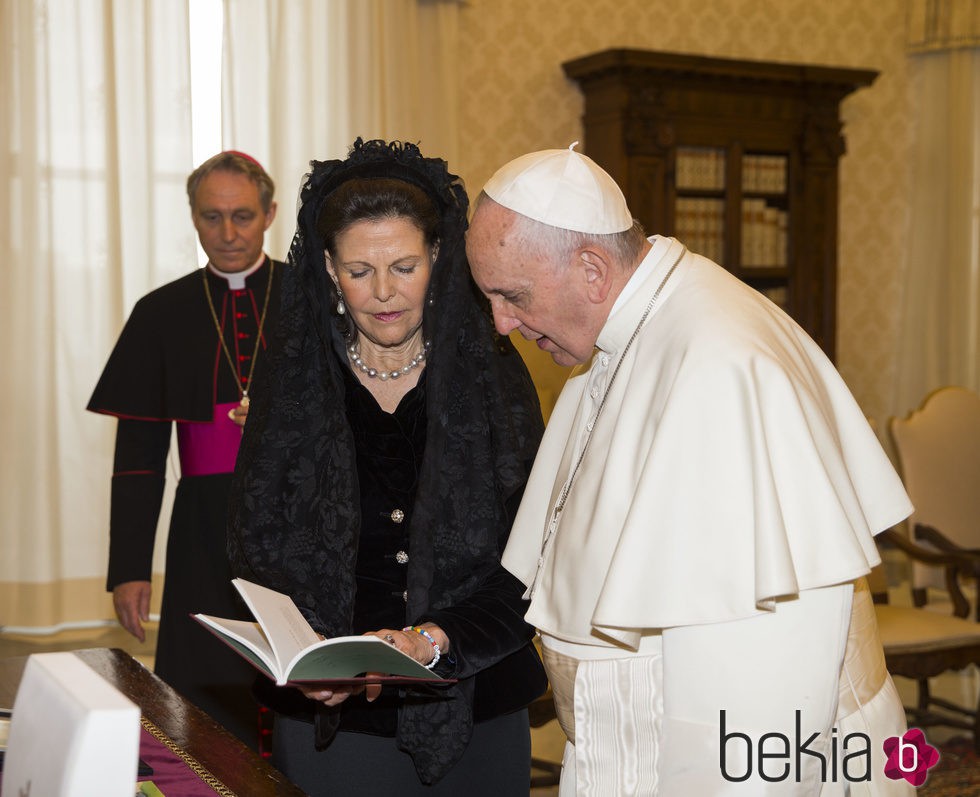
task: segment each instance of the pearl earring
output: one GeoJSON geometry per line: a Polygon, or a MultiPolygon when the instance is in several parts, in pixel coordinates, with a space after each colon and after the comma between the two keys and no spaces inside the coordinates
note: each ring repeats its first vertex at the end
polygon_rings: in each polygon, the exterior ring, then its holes
{"type": "Polygon", "coordinates": [[[341,316],[346,313],[346,307],[342,296],[339,297],[336,307],[336,312],[341,316]]]}

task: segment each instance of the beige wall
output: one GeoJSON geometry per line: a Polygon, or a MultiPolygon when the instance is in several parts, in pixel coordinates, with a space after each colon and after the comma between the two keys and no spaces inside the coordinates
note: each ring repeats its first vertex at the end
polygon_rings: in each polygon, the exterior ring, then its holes
{"type": "MultiPolygon", "coordinates": [[[[842,106],[848,151],[840,166],[840,237],[838,317],[838,367],[866,413],[883,418],[889,411],[895,367],[896,313],[908,204],[908,80],[903,49],[905,22],[903,0],[586,0],[467,0],[461,11],[460,159],[456,166],[473,197],[498,165],[527,151],[565,146],[581,137],[582,96],[576,85],[563,77],[561,62],[609,47],[631,47],[716,56],[876,69],[882,72],[874,84],[848,98],[842,106]]],[[[535,349],[531,365],[537,381],[549,390],[565,376],[562,369],[549,370],[546,359],[535,349]]]]}

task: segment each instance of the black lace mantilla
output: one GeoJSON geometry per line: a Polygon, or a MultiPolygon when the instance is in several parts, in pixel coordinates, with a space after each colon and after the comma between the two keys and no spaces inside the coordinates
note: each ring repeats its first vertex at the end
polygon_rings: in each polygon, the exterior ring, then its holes
{"type": "Polygon", "coordinates": [[[486,303],[471,281],[463,247],[468,201],[463,186],[441,160],[423,157],[415,144],[357,140],[345,161],[314,162],[301,190],[298,224],[283,278],[280,324],[265,382],[255,386],[232,491],[228,548],[236,574],[291,595],[316,630],[328,636],[350,634],[360,519],[353,436],[344,411],[344,328],[333,311],[338,297],[324,266],[324,246],[316,231],[316,218],[324,198],[347,179],[381,177],[403,179],[421,187],[437,200],[441,213],[439,253],[432,271],[423,323],[432,347],[427,362],[427,432],[417,500],[412,516],[406,624],[486,598],[493,626],[482,630],[487,642],[462,651],[467,670],[441,701],[407,701],[399,713],[398,746],[412,754],[423,782],[434,782],[457,761],[469,740],[472,720],[472,671],[490,666],[524,646],[531,635],[510,595],[499,612],[492,596],[509,577],[498,563],[512,521],[508,511],[523,489],[543,428],[535,391],[521,359],[508,340],[495,334],[486,303]]]}

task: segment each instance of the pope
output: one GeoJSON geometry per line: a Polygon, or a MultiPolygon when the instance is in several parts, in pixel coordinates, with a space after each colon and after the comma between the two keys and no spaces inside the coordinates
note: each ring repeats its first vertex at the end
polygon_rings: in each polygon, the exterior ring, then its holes
{"type": "Polygon", "coordinates": [[[905,731],[903,708],[886,668],[864,575],[879,561],[873,536],[909,515],[910,501],[860,408],[823,352],[789,316],[749,286],[672,237],[645,235],[613,179],[590,159],[571,148],[529,153],[501,167],[484,187],[466,238],[473,279],[490,301],[498,333],[518,332],[563,365],[576,365],[551,415],[502,562],[526,586],[527,620],[539,629],[559,720],[567,736],[561,795],[849,794],[908,794],[908,783],[885,778],[882,742],[905,731]]]}

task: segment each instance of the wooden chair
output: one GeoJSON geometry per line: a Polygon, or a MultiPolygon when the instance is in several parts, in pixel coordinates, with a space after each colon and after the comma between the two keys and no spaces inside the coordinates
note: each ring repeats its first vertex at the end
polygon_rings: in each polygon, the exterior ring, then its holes
{"type": "MultiPolygon", "coordinates": [[[[980,396],[962,387],[946,387],[929,394],[918,409],[904,419],[892,418],[889,423],[889,430],[898,455],[902,479],[916,509],[910,519],[913,540],[943,551],[969,550],[980,554],[980,396]]],[[[915,605],[926,605],[927,586],[935,586],[920,563],[912,566],[915,605]]],[[[980,621],[980,601],[975,615],[980,621]]]]}
{"type": "MultiPolygon", "coordinates": [[[[946,615],[930,609],[889,604],[887,586],[880,567],[868,578],[874,599],[879,632],[889,673],[916,680],[918,692],[915,706],[905,706],[910,726],[945,726],[968,730],[973,733],[974,747],[980,754],[980,698],[974,706],[965,707],[931,694],[929,678],[951,671],[961,670],[971,664],[980,665],[980,624],[967,618],[970,612],[969,603],[961,588],[962,581],[980,579],[980,557],[972,554],[930,550],[914,543],[904,534],[893,529],[877,536],[879,546],[897,549],[916,562],[941,570],[951,597],[952,614],[946,615]]],[[[919,534],[929,535],[935,530],[919,529],[919,534]]]]}

